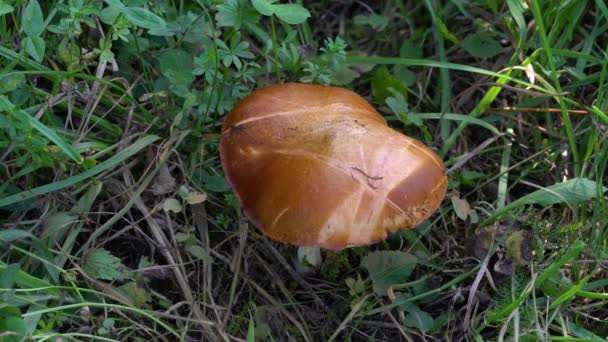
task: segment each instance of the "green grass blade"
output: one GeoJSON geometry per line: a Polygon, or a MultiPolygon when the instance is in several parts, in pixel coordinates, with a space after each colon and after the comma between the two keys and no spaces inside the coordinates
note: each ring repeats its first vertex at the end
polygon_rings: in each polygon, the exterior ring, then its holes
{"type": "Polygon", "coordinates": [[[104,171],[112,168],[132,156],[136,154],[144,148],[159,139],[159,137],[153,135],[149,135],[137,141],[130,146],[108,159],[94,167],[82,173],[63,180],[41,186],[34,189],[22,191],[22,192],[9,196],[0,199],[0,207],[2,207],[36,196],[59,190],[75,184],[86,179],[94,176],[104,171]]]}
{"type": "Polygon", "coordinates": [[[481,224],[483,227],[506,213],[524,205],[535,204],[546,206],[561,203],[565,203],[572,206],[597,197],[608,191],[608,189],[594,181],[584,178],[575,178],[567,181],[555,184],[530,193],[514,201],[495,212],[481,224]]]}
{"type": "Polygon", "coordinates": [[[64,153],[78,164],[81,164],[85,159],[70,145],[66,142],[56,133],[51,129],[33,117],[28,113],[22,110],[17,110],[15,114],[23,116],[33,128],[34,128],[60,148],[64,153]]]}
{"type": "Polygon", "coordinates": [[[576,258],[587,245],[581,240],[577,240],[573,247],[568,248],[561,258],[554,262],[541,273],[538,277],[535,282],[535,287],[537,288],[541,286],[543,282],[554,274],[559,271],[560,268],[568,262],[576,258]]]}
{"type": "MultiPolygon", "coordinates": [[[[537,0],[533,0],[532,5],[533,11],[541,37],[545,52],[549,65],[555,89],[557,93],[561,93],[561,87],[558,78],[558,74],[551,51],[551,48],[543,22],[544,18],[541,13],[540,7],[537,0]]],[[[556,98],[562,111],[562,117],[572,156],[574,163],[574,174],[576,178],[580,173],[582,165],[579,162],[579,155],[576,142],[574,138],[574,133],[572,124],[564,102],[558,95],[556,98]]]]}

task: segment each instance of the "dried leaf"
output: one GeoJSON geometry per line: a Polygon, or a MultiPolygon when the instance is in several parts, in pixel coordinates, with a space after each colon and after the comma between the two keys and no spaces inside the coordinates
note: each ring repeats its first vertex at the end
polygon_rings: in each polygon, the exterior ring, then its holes
{"type": "Polygon", "coordinates": [[[174,177],[170,173],[168,166],[166,164],[162,165],[156,178],[152,186],[152,190],[153,194],[158,195],[162,195],[170,193],[175,190],[176,186],[176,182],[174,177]]]}
{"type": "Polygon", "coordinates": [[[177,213],[181,212],[183,208],[179,201],[173,198],[166,199],[163,205],[163,210],[167,212],[170,212],[177,213]]]}
{"type": "Polygon", "coordinates": [[[208,196],[205,192],[201,193],[194,191],[192,191],[187,194],[185,198],[186,202],[191,205],[202,203],[206,201],[208,196]]]}
{"type": "Polygon", "coordinates": [[[457,197],[453,196],[452,198],[451,196],[451,201],[456,214],[461,220],[465,221],[469,215],[469,214],[471,210],[469,203],[465,199],[461,199],[457,197]]]}

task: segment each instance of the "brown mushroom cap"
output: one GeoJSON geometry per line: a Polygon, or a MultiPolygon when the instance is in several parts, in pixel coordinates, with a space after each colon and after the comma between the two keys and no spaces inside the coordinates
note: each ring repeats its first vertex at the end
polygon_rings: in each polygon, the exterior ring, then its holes
{"type": "Polygon", "coordinates": [[[352,91],[337,87],[292,83],[271,86],[255,91],[236,105],[226,118],[222,128],[220,154],[224,171],[246,214],[256,226],[273,239],[296,245],[318,245],[325,248],[336,249],[373,243],[400,229],[413,227],[425,220],[438,208],[445,194],[447,183],[442,160],[430,149],[421,143],[390,128],[382,116],[364,99],[352,91]]]}

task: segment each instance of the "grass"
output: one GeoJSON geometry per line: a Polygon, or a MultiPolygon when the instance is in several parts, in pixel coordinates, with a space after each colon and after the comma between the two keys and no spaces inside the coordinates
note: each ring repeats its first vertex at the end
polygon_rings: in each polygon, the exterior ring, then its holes
{"type": "Polygon", "coordinates": [[[283,1],[272,4],[266,1],[68,0],[42,1],[4,1],[0,5],[0,341],[94,340],[99,341],[149,340],[448,341],[604,341],[608,334],[608,205],[606,196],[608,156],[607,52],[608,8],[603,1],[531,1],[387,2],[283,1]],[[309,266],[298,260],[298,248],[269,240],[246,219],[221,170],[218,148],[222,120],[230,109],[255,88],[288,80],[349,87],[369,100],[393,127],[436,149],[446,163],[450,189],[438,212],[416,229],[403,231],[376,245],[323,253],[319,266],[309,266]]]}

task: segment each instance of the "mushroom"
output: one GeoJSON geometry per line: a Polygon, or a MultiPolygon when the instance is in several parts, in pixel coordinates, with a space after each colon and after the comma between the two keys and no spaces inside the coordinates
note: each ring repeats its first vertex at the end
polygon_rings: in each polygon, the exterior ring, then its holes
{"type": "Polygon", "coordinates": [[[341,249],[346,247],[366,245],[385,239],[387,235],[400,229],[414,227],[429,217],[439,206],[445,194],[447,183],[442,160],[429,148],[420,142],[391,129],[383,118],[364,98],[344,88],[296,83],[269,86],[255,91],[237,104],[227,116],[223,124],[220,145],[220,154],[226,177],[250,220],[269,237],[287,243],[302,246],[318,246],[328,249],[341,249]]]}

